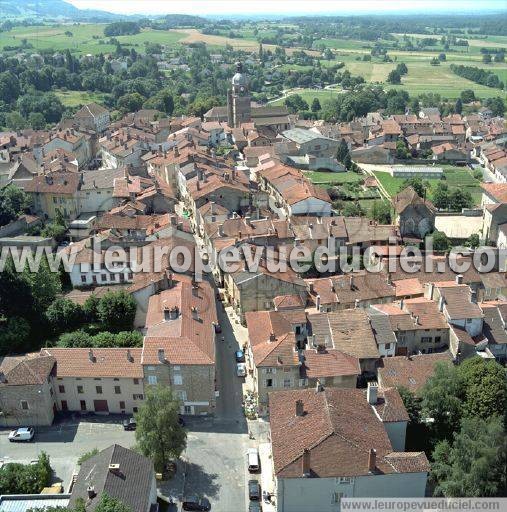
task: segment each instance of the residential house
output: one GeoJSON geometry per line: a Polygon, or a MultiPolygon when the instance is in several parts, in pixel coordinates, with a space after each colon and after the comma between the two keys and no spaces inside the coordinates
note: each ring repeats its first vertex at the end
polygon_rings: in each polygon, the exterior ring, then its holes
{"type": "Polygon", "coordinates": [[[52,376],[54,372],[55,362],[54,357],[47,355],[29,354],[24,356],[5,356],[0,361],[0,426],[5,427],[28,425],[35,426],[47,426],[52,424],[54,418],[55,400],[52,383],[52,376]]]}
{"type": "Polygon", "coordinates": [[[68,507],[74,509],[82,503],[85,512],[93,512],[105,496],[115,499],[132,512],[154,512],[158,510],[156,481],[154,468],[151,460],[135,451],[123,447],[118,444],[114,444],[92,456],[82,463],[73,487],[68,507]]]}
{"type": "Polygon", "coordinates": [[[272,472],[273,486],[278,512],[306,512],[313,509],[322,512],[339,512],[342,497],[424,497],[429,469],[429,464],[424,452],[405,452],[394,446],[391,437],[400,445],[408,417],[400,398],[389,407],[389,413],[383,410],[386,402],[380,403],[373,388],[367,399],[364,392],[358,389],[320,388],[316,390],[299,390],[283,391],[270,394],[270,426],[272,458],[266,471],[272,472]],[[402,428],[392,428],[389,436],[385,419],[386,415],[402,428]]]}
{"type": "Polygon", "coordinates": [[[56,368],[52,381],[57,411],[92,412],[100,414],[131,414],[136,413],[144,398],[143,366],[141,362],[142,348],[60,348],[52,347],[41,350],[41,355],[52,357],[56,362],[56,368]]]}
{"type": "Polygon", "coordinates": [[[90,103],[83,106],[74,116],[74,120],[79,128],[86,130],[92,130],[98,133],[102,133],[109,127],[110,121],[110,114],[108,110],[96,103],[90,103]]]}
{"type": "Polygon", "coordinates": [[[392,202],[396,215],[395,222],[399,229],[402,237],[413,237],[422,238],[434,229],[435,221],[435,208],[431,202],[425,199],[420,198],[416,192],[412,187],[407,187],[392,198],[392,202]]]}
{"type": "Polygon", "coordinates": [[[216,328],[218,322],[213,289],[206,281],[196,283],[191,276],[180,274],[171,278],[168,289],[150,297],[149,301],[145,327],[146,331],[142,361],[145,379],[148,385],[162,384],[171,387],[174,393],[182,402],[181,413],[194,415],[213,414],[215,406],[215,356],[216,328]]]}

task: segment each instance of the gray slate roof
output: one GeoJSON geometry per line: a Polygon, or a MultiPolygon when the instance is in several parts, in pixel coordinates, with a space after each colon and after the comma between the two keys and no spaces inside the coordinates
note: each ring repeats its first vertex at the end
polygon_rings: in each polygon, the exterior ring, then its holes
{"type": "Polygon", "coordinates": [[[148,503],[154,476],[153,464],[149,459],[133,451],[115,444],[100,452],[83,463],[71,495],[69,507],[75,509],[77,498],[84,498],[87,512],[93,512],[97,506],[103,493],[120,501],[130,508],[132,512],[147,512],[148,503]],[[92,499],[88,499],[87,488],[92,485],[96,494],[92,499]],[[109,469],[109,464],[119,464],[119,470],[114,472],[109,469]]]}

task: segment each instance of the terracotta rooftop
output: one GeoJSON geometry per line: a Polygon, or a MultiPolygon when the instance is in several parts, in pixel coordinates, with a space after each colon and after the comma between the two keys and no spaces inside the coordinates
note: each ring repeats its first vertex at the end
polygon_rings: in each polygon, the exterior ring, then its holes
{"type": "Polygon", "coordinates": [[[303,478],[302,461],[304,451],[308,449],[310,477],[326,478],[364,476],[369,474],[368,458],[371,449],[376,449],[376,461],[375,474],[387,474],[403,472],[429,472],[429,466],[426,456],[421,452],[405,452],[401,454],[394,452],[383,424],[367,401],[362,390],[352,389],[329,388],[319,392],[313,389],[275,392],[269,394],[270,410],[270,420],[274,471],[278,478],[303,478]],[[296,415],[296,403],[301,400],[303,415],[296,415]]]}
{"type": "Polygon", "coordinates": [[[77,377],[128,378],[143,378],[143,371],[141,361],[141,348],[46,348],[41,350],[41,354],[52,356],[56,361],[56,377],[77,377]]]}
{"type": "Polygon", "coordinates": [[[302,377],[307,378],[316,378],[320,379],[328,377],[341,376],[357,376],[361,374],[361,371],[358,359],[339,350],[331,349],[308,349],[303,351],[303,362],[301,370],[302,377]]]}
{"type": "Polygon", "coordinates": [[[55,364],[55,359],[49,355],[31,354],[21,356],[5,357],[0,360],[0,375],[2,375],[0,382],[0,387],[6,385],[11,386],[40,385],[46,383],[49,376],[52,371],[55,364]]]}
{"type": "Polygon", "coordinates": [[[409,356],[397,356],[386,358],[382,358],[381,365],[378,369],[379,383],[382,388],[399,387],[403,387],[417,394],[425,384],[428,379],[433,375],[436,364],[442,362],[451,364],[452,360],[452,355],[448,352],[424,354],[409,356]]]}

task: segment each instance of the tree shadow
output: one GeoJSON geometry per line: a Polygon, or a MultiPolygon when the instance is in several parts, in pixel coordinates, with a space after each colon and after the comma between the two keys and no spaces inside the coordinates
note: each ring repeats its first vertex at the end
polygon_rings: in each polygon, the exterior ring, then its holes
{"type": "Polygon", "coordinates": [[[198,464],[191,462],[187,462],[185,469],[186,473],[185,484],[185,495],[195,494],[205,496],[209,498],[213,498],[217,496],[220,489],[220,485],[218,482],[219,475],[215,473],[209,473],[205,471],[203,467],[198,464]]]}

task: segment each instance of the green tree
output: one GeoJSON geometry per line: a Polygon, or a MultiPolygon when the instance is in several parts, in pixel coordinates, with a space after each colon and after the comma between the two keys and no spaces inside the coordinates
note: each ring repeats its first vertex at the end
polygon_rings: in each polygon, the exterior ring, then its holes
{"type": "Polygon", "coordinates": [[[449,198],[449,206],[451,210],[459,211],[465,208],[471,208],[473,205],[473,199],[469,191],[460,189],[461,188],[456,188],[450,193],[449,198]]]}
{"type": "Polygon", "coordinates": [[[49,458],[45,452],[41,452],[36,463],[32,464],[9,463],[4,465],[0,470],[0,494],[39,494],[43,488],[49,485],[52,473],[49,458]]]}
{"type": "Polygon", "coordinates": [[[28,122],[18,111],[14,111],[7,114],[5,119],[5,123],[8,128],[14,131],[19,131],[28,128],[28,122]]]}
{"type": "Polygon", "coordinates": [[[381,201],[374,201],[371,210],[371,218],[381,224],[390,224],[392,219],[391,214],[391,210],[390,206],[387,202],[381,201]]]}
{"type": "Polygon", "coordinates": [[[322,107],[321,106],[319,99],[316,97],[312,100],[311,111],[315,113],[316,112],[320,111],[322,107]]]}
{"type": "Polygon", "coordinates": [[[432,238],[433,244],[433,250],[440,252],[444,252],[449,251],[452,245],[449,239],[445,233],[440,231],[436,231],[432,234],[428,236],[432,238]]]}
{"type": "Polygon", "coordinates": [[[438,443],[433,453],[433,462],[431,470],[431,477],[436,485],[434,494],[438,496],[453,497],[490,497],[506,495],[506,435],[500,418],[496,416],[486,420],[478,418],[464,418],[460,430],[454,434],[452,443],[448,440],[444,440],[438,443]]]}
{"type": "Polygon", "coordinates": [[[41,130],[45,129],[46,126],[46,122],[45,118],[43,114],[39,112],[31,112],[28,117],[28,122],[32,129],[37,130],[41,130]]]}
{"type": "Polygon", "coordinates": [[[399,72],[395,69],[390,71],[387,77],[387,82],[391,84],[400,84],[401,82],[401,76],[399,72]]]}
{"type": "Polygon", "coordinates": [[[159,385],[154,387],[149,387],[146,393],[145,400],[140,407],[138,412],[135,416],[137,422],[136,435],[136,440],[141,453],[153,460],[156,471],[162,471],[167,462],[172,458],[178,458],[186,447],[186,432],[179,423],[179,414],[180,402],[173,395],[169,387],[159,385]]]}
{"type": "Polygon", "coordinates": [[[0,190],[0,225],[2,226],[18,218],[22,214],[28,211],[31,204],[31,201],[28,195],[21,189],[15,185],[11,184],[0,190]]]}
{"type": "Polygon", "coordinates": [[[92,338],[89,334],[82,330],[78,330],[73,332],[62,334],[59,338],[57,342],[57,347],[68,348],[88,348],[93,346],[93,342],[92,338]]]}
{"type": "Polygon", "coordinates": [[[124,95],[119,98],[117,102],[117,107],[121,112],[125,114],[130,112],[134,112],[140,110],[144,103],[146,98],[137,92],[133,92],[124,95]]]}
{"type": "Polygon", "coordinates": [[[415,178],[410,178],[405,180],[401,186],[399,191],[401,191],[408,187],[412,187],[418,195],[422,198],[426,197],[426,193],[428,188],[428,183],[424,181],[417,177],[413,177],[415,178]]]}
{"type": "Polygon", "coordinates": [[[14,353],[22,353],[27,351],[31,348],[28,344],[31,331],[30,325],[27,320],[21,317],[10,317],[4,322],[0,323],[0,355],[6,355],[14,353]]]}
{"type": "Polygon", "coordinates": [[[396,157],[399,159],[408,159],[412,156],[405,142],[401,140],[400,140],[396,142],[396,157]]]}
{"type": "Polygon", "coordinates": [[[45,315],[54,333],[64,332],[76,329],[84,320],[84,313],[82,307],[68,299],[62,298],[56,298],[49,306],[46,311],[45,315]]]}
{"type": "Polygon", "coordinates": [[[38,315],[42,316],[47,309],[61,291],[61,284],[59,274],[51,271],[47,259],[43,258],[36,272],[31,272],[27,265],[23,273],[23,278],[30,286],[35,311],[38,315]]]}
{"type": "Polygon", "coordinates": [[[444,61],[446,61],[446,55],[445,53],[441,53],[438,55],[438,59],[443,62],[444,61]]]}
{"type": "Polygon", "coordinates": [[[474,101],[475,101],[475,95],[474,91],[470,89],[465,89],[467,90],[463,90],[460,94],[460,98],[464,104],[468,104],[474,101]]]}
{"type": "Polygon", "coordinates": [[[285,99],[284,103],[288,110],[292,113],[296,113],[309,110],[309,106],[307,102],[298,94],[293,94],[285,99]]]}
{"type": "Polygon", "coordinates": [[[136,312],[136,303],[133,297],[123,290],[118,292],[108,292],[102,297],[98,305],[97,310],[98,320],[105,326],[113,332],[126,331],[131,330],[136,312]]]}
{"type": "Polygon", "coordinates": [[[482,59],[483,63],[489,64],[490,62],[491,64],[492,59],[491,55],[488,53],[484,53],[482,59]]]}
{"type": "Polygon", "coordinates": [[[349,148],[347,142],[342,138],[339,143],[336,156],[338,161],[343,163],[345,159],[349,154],[349,148]]]}
{"type": "Polygon", "coordinates": [[[461,98],[458,98],[455,103],[455,105],[454,109],[455,113],[461,114],[463,109],[462,101],[461,98]]]}
{"type": "Polygon", "coordinates": [[[356,217],[365,216],[366,214],[365,210],[364,209],[360,204],[359,202],[352,202],[348,201],[345,205],[342,210],[342,215],[346,217],[356,217]]]}
{"type": "Polygon", "coordinates": [[[404,75],[408,73],[408,69],[405,63],[401,62],[403,63],[399,63],[396,67],[396,71],[401,75],[404,75]]]}
{"type": "Polygon", "coordinates": [[[479,247],[480,243],[480,238],[478,234],[472,234],[465,242],[465,246],[475,249],[475,248],[479,247]]]}
{"type": "Polygon", "coordinates": [[[410,423],[415,424],[419,423],[421,419],[421,403],[420,399],[415,396],[410,390],[403,386],[397,388],[409,417],[410,423]]]}
{"type": "Polygon", "coordinates": [[[93,322],[97,321],[98,317],[98,307],[100,300],[96,295],[92,293],[86,300],[83,306],[83,310],[86,317],[89,322],[93,322]]]}
{"type": "Polygon", "coordinates": [[[435,367],[434,373],[428,380],[421,391],[421,401],[422,417],[427,418],[431,418],[430,431],[434,440],[449,439],[459,423],[463,412],[463,406],[462,402],[463,390],[456,368],[449,363],[439,362],[435,367]]]}
{"type": "Polygon", "coordinates": [[[449,209],[449,203],[450,197],[448,186],[444,181],[439,181],[437,184],[433,193],[433,203],[437,208],[442,209],[449,209]]]}
{"type": "Polygon", "coordinates": [[[117,499],[110,496],[106,493],[102,493],[100,500],[95,509],[95,512],[132,512],[130,507],[129,507],[117,499]]]}
{"type": "Polygon", "coordinates": [[[485,420],[495,415],[502,416],[506,414],[507,396],[506,369],[495,361],[486,361],[479,356],[475,356],[464,361],[457,367],[457,373],[462,382],[464,390],[464,407],[463,411],[465,415],[481,418],[485,420]]]}

